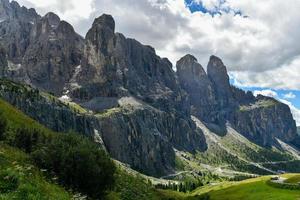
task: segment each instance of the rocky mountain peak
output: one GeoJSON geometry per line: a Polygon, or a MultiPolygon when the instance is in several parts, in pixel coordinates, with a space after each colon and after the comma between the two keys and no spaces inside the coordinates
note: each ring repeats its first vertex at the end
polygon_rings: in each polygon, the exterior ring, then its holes
{"type": "Polygon", "coordinates": [[[9,0],[0,0],[0,17],[1,21],[2,21],[8,18],[9,17],[8,15],[8,11],[10,7],[10,5],[9,0]]]}
{"type": "Polygon", "coordinates": [[[35,22],[37,18],[39,18],[40,17],[33,8],[29,9],[23,6],[22,8],[18,3],[19,2],[13,1],[9,2],[9,0],[0,0],[0,22],[3,21],[10,19],[17,19],[21,21],[26,21],[35,22]]]}
{"type": "Polygon", "coordinates": [[[60,23],[61,19],[60,21],[59,15],[58,17],[55,13],[52,12],[50,12],[48,13],[42,18],[48,21],[49,25],[53,27],[57,27],[60,23]]]}
{"type": "Polygon", "coordinates": [[[230,85],[229,78],[226,67],[223,63],[221,59],[215,56],[211,56],[207,67],[207,73],[209,78],[212,82],[216,91],[216,93],[220,101],[220,106],[222,107],[226,107],[233,103],[231,86],[230,85]]]}
{"type": "MultiPolygon", "coordinates": [[[[95,19],[92,27],[87,34],[87,38],[88,37],[95,31],[101,35],[106,36],[110,36],[114,35],[115,31],[115,21],[113,17],[110,15],[104,14],[99,17],[95,19]]],[[[109,39],[105,37],[104,37],[103,39],[109,39]]]]}
{"type": "Polygon", "coordinates": [[[177,66],[177,71],[180,76],[178,77],[186,76],[190,76],[185,78],[188,78],[194,80],[199,80],[201,76],[206,76],[206,74],[202,66],[198,63],[197,59],[193,56],[189,54],[187,54],[187,55],[181,58],[177,63],[176,68],[177,66]]]}
{"type": "Polygon", "coordinates": [[[217,83],[228,82],[229,80],[227,73],[227,71],[226,67],[223,63],[221,59],[213,55],[210,58],[207,68],[207,72],[209,77],[215,82],[217,83]]]}
{"type": "Polygon", "coordinates": [[[60,21],[60,22],[57,28],[57,32],[59,33],[74,34],[75,32],[75,31],[72,25],[65,21],[60,21]]]}
{"type": "Polygon", "coordinates": [[[107,14],[104,14],[95,19],[93,23],[93,27],[96,26],[107,29],[110,29],[113,33],[115,30],[115,22],[112,16],[107,14]]]}
{"type": "Polygon", "coordinates": [[[114,38],[115,34],[115,22],[112,16],[110,15],[104,14],[94,20],[92,27],[88,32],[86,36],[86,47],[87,47],[91,45],[98,51],[98,50],[103,53],[107,55],[108,48],[108,44],[109,44],[112,38],[114,38]]]}

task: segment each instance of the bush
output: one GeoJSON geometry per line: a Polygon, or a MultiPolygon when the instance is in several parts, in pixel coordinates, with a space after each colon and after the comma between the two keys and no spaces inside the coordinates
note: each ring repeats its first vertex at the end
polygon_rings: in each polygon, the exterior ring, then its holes
{"type": "Polygon", "coordinates": [[[46,141],[46,137],[45,133],[35,129],[30,129],[20,128],[22,129],[17,129],[15,135],[10,139],[9,144],[16,147],[21,149],[25,151],[26,153],[30,153],[40,146],[44,144],[46,141]]]}
{"type": "Polygon", "coordinates": [[[300,190],[300,185],[296,184],[282,183],[277,183],[270,180],[268,180],[267,183],[268,185],[274,187],[282,189],[296,190],[300,190]]]}
{"type": "Polygon", "coordinates": [[[17,189],[19,184],[19,180],[17,175],[11,172],[7,171],[0,173],[0,193],[7,193],[13,191],[17,189]]]}
{"type": "Polygon", "coordinates": [[[74,134],[68,134],[55,137],[50,143],[32,153],[32,156],[36,164],[42,168],[47,169],[55,173],[59,178],[59,182],[78,190],[92,197],[98,198],[102,196],[106,190],[113,186],[114,182],[114,176],[115,168],[114,164],[107,154],[94,143],[82,136],[74,134]]]}
{"type": "Polygon", "coordinates": [[[0,113],[0,140],[4,140],[4,136],[7,128],[7,120],[4,118],[2,113],[0,113]]]}

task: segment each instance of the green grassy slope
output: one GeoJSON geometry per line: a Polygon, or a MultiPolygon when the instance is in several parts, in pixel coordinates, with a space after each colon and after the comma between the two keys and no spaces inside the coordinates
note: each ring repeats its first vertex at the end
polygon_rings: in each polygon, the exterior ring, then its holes
{"type": "MultiPolygon", "coordinates": [[[[217,185],[213,185],[207,186],[200,188],[193,192],[193,195],[204,195],[209,196],[209,200],[255,200],[259,199],[270,200],[296,200],[300,198],[300,190],[295,190],[281,189],[273,187],[267,184],[267,182],[270,178],[270,176],[265,176],[257,178],[250,179],[240,182],[225,182],[217,185]]],[[[288,177],[293,177],[297,175],[285,175],[288,177]]]]}
{"type": "Polygon", "coordinates": [[[6,200],[17,199],[28,200],[34,199],[45,200],[43,199],[55,200],[59,199],[64,200],[71,199],[72,196],[65,189],[58,185],[44,178],[41,171],[34,166],[32,164],[28,156],[24,153],[14,148],[8,146],[0,142],[0,199],[6,200]]]}
{"type": "MultiPolygon", "coordinates": [[[[30,159],[30,156],[22,151],[15,148],[11,147],[4,143],[0,143],[0,199],[47,199],[57,199],[61,200],[68,199],[72,197],[64,188],[45,178],[38,168],[33,165],[30,159]],[[10,183],[10,176],[13,181],[17,180],[17,185],[10,183]],[[1,189],[8,191],[6,192],[1,191],[1,189]]],[[[141,199],[158,200],[171,198],[180,200],[185,199],[186,195],[181,193],[161,191],[157,190],[142,177],[131,175],[121,169],[116,172],[116,183],[113,189],[107,195],[106,199],[111,200],[120,199],[121,200],[141,199]]],[[[54,132],[40,124],[6,102],[0,99],[0,112],[7,120],[10,134],[14,134],[14,131],[20,128],[25,128],[39,130],[45,134],[52,136],[59,133],[54,132]]]]}
{"type": "Polygon", "coordinates": [[[300,174],[298,175],[297,175],[290,177],[284,182],[289,183],[295,184],[300,183],[300,174]]]}
{"type": "Polygon", "coordinates": [[[242,174],[247,175],[247,173],[254,174],[265,175],[274,174],[277,170],[281,170],[293,172],[297,172],[299,170],[297,157],[295,157],[289,152],[280,150],[274,147],[269,149],[261,147],[251,142],[233,129],[228,126],[228,132],[225,136],[221,137],[207,129],[203,123],[196,119],[195,121],[198,127],[202,129],[206,138],[206,142],[208,143],[208,149],[204,152],[198,152],[195,156],[185,152],[180,152],[177,154],[184,166],[181,170],[184,171],[207,170],[219,175],[235,175],[242,174]]]}
{"type": "MultiPolygon", "coordinates": [[[[71,199],[71,195],[62,187],[50,181],[43,176],[39,169],[34,166],[28,155],[16,148],[11,147],[1,142],[0,147],[0,199],[71,199]]],[[[25,115],[6,102],[0,99],[0,112],[7,120],[8,129],[12,135],[15,129],[27,127],[28,128],[43,131],[46,135],[51,135],[55,133],[51,131],[25,115]]]]}

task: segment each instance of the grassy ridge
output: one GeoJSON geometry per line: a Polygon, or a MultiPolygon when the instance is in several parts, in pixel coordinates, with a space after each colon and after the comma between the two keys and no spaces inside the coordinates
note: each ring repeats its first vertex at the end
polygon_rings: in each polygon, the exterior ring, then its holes
{"type": "Polygon", "coordinates": [[[112,161],[104,151],[96,144],[86,137],[75,133],[63,134],[54,132],[33,120],[9,104],[2,100],[0,100],[0,139],[2,143],[22,150],[32,161],[32,163],[42,169],[47,169],[47,177],[56,177],[58,183],[66,187],[83,193],[95,198],[102,197],[108,188],[114,184],[114,176],[115,166],[112,161]]]}
{"type": "Polygon", "coordinates": [[[294,184],[300,183],[300,175],[296,175],[291,177],[290,177],[284,182],[294,184]]]}
{"type": "MultiPolygon", "coordinates": [[[[197,189],[193,194],[194,195],[198,194],[199,195],[208,195],[210,200],[255,200],[259,199],[268,200],[295,200],[300,198],[300,191],[296,190],[292,190],[276,188],[271,186],[266,183],[270,179],[270,175],[258,178],[250,179],[240,182],[227,182],[216,185],[206,186],[202,188],[197,189]]],[[[289,177],[292,177],[296,175],[286,175],[289,177]]]]}

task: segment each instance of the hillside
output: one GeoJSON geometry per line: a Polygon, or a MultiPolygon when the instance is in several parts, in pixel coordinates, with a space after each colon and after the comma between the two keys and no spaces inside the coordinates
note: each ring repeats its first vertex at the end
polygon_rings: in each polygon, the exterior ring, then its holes
{"type": "MultiPolygon", "coordinates": [[[[207,197],[207,199],[214,200],[235,200],[239,199],[248,200],[262,199],[271,200],[294,200],[299,198],[300,194],[298,190],[280,189],[267,184],[267,182],[272,177],[268,176],[264,176],[266,177],[261,177],[247,180],[240,182],[230,182],[214,185],[208,186],[198,189],[193,192],[193,195],[202,195],[207,197]]],[[[300,175],[295,174],[287,174],[282,177],[292,178],[300,175]]]]}
{"type": "Polygon", "coordinates": [[[71,199],[73,195],[57,184],[52,180],[45,178],[44,174],[40,170],[36,168],[30,160],[29,156],[23,152],[17,149],[10,147],[0,142],[0,160],[1,164],[0,169],[0,198],[4,200],[17,199],[49,199],[53,200],[58,199],[66,200],[71,199]]]}

